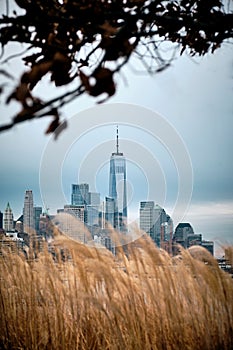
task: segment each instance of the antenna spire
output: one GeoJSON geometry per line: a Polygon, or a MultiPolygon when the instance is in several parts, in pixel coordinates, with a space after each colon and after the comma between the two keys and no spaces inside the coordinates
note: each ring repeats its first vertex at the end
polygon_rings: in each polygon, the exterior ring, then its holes
{"type": "Polygon", "coordinates": [[[117,124],[117,129],[116,142],[116,150],[117,152],[115,153],[119,154],[119,141],[118,130],[118,126],[117,124]]]}
{"type": "Polygon", "coordinates": [[[123,156],[123,153],[119,152],[119,135],[118,130],[118,126],[117,124],[116,137],[116,152],[114,152],[113,151],[112,156],[123,156]]]}

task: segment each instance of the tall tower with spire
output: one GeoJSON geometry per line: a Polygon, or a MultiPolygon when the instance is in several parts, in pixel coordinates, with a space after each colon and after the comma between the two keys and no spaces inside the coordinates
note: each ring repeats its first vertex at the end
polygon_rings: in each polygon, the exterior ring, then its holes
{"type": "Polygon", "coordinates": [[[110,163],[109,186],[109,197],[114,199],[115,204],[114,215],[114,227],[122,231],[125,231],[127,226],[127,194],[126,171],[126,160],[122,152],[119,151],[119,138],[118,127],[117,125],[116,136],[116,152],[113,152],[110,159],[110,163]]]}
{"type": "Polygon", "coordinates": [[[14,228],[13,213],[11,208],[9,202],[8,203],[4,213],[4,230],[8,232],[11,231],[13,231],[14,228]]]}

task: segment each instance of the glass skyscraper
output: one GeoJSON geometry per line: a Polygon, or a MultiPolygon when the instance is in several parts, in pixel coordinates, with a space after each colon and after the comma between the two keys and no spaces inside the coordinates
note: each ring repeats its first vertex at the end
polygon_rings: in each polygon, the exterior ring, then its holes
{"type": "MultiPolygon", "coordinates": [[[[173,224],[171,218],[166,214],[165,210],[158,205],[157,204],[155,205],[154,201],[144,201],[140,202],[140,229],[148,234],[157,245],[159,247],[160,247],[161,235],[161,225],[165,223],[169,226],[166,230],[172,230],[173,226],[173,224]]],[[[166,238],[165,231],[163,234],[163,239],[165,239],[166,238]]]]}
{"type": "Polygon", "coordinates": [[[42,213],[42,207],[35,206],[34,208],[33,206],[33,211],[34,219],[33,217],[34,223],[34,227],[37,233],[39,233],[40,227],[39,228],[40,224],[39,225],[40,221],[40,216],[42,213]]]}
{"type": "Polygon", "coordinates": [[[114,215],[114,227],[123,231],[127,228],[127,196],[126,173],[126,160],[123,153],[119,152],[118,126],[117,128],[116,147],[116,152],[112,153],[110,160],[110,164],[109,187],[109,197],[114,199],[115,204],[114,215]]]}
{"type": "Polygon", "coordinates": [[[71,204],[74,205],[81,205],[88,204],[88,198],[89,188],[89,184],[83,183],[81,184],[72,184],[72,185],[71,204]]]}

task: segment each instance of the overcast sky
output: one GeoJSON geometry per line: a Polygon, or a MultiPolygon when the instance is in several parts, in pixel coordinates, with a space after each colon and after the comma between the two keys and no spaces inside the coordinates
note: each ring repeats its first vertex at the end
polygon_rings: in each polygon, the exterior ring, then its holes
{"type": "MultiPolygon", "coordinates": [[[[61,164],[59,177],[65,201],[69,203],[71,183],[81,181],[92,181],[92,191],[98,190],[103,197],[108,194],[108,161],[114,149],[115,128],[118,123],[121,142],[120,146],[129,162],[128,167],[129,195],[132,219],[138,217],[139,200],[150,199],[163,206],[168,213],[173,214],[177,199],[184,200],[182,221],[189,221],[193,226],[196,233],[202,233],[204,238],[222,242],[233,242],[233,163],[232,159],[233,139],[233,46],[226,44],[213,55],[209,54],[205,58],[191,59],[186,56],[177,58],[167,70],[157,75],[135,74],[130,66],[124,70],[124,74],[117,77],[117,94],[104,106],[96,106],[94,98],[85,96],[64,107],[62,117],[68,120],[68,127],[60,136],[54,149],[54,139],[44,133],[50,119],[38,120],[24,123],[7,132],[0,134],[1,162],[0,175],[0,210],[3,212],[9,200],[16,219],[22,212],[25,189],[33,189],[35,205],[50,205],[53,212],[55,204],[42,202],[52,201],[50,192],[53,185],[53,163],[58,157],[61,164]],[[180,177],[186,187],[186,195],[180,199],[178,193],[182,189],[179,184],[180,177]],[[193,187],[190,204],[188,194],[192,181],[193,187]],[[40,191],[39,175],[42,179],[42,197],[40,191]],[[185,169],[188,171],[186,185],[184,183],[185,169]],[[50,166],[45,155],[50,153],[50,166]],[[117,114],[116,102],[119,106],[119,118],[117,114]],[[47,189],[44,179],[48,177],[47,189]],[[180,159],[184,156],[183,168],[180,159]],[[166,133],[170,135],[170,139],[166,139],[166,133]],[[193,178],[189,168],[193,170],[193,178]],[[47,172],[42,167],[47,167],[47,172]]],[[[6,122],[15,113],[17,106],[5,107],[3,98],[1,98],[0,114],[2,123],[6,122]]],[[[47,97],[55,93],[45,81],[37,91],[38,96],[43,91],[48,91],[47,97]]],[[[21,71],[20,63],[16,59],[7,66],[10,71],[21,71]]],[[[58,202],[57,208],[67,203],[58,202]]]]}

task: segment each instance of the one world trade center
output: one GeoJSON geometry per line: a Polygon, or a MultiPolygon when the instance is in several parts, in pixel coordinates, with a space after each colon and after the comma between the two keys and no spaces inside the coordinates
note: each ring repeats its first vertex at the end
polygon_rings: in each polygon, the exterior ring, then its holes
{"type": "Polygon", "coordinates": [[[119,145],[118,130],[117,126],[116,145],[116,152],[112,153],[110,160],[110,164],[109,187],[109,195],[114,201],[114,227],[122,231],[126,231],[127,227],[127,195],[126,172],[126,160],[122,152],[119,152],[119,145]]]}

